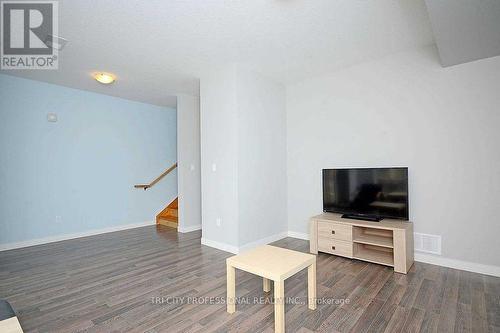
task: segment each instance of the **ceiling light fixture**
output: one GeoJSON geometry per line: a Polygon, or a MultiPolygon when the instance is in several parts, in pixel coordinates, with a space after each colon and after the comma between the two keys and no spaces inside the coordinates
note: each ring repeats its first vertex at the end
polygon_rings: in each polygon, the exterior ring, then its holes
{"type": "Polygon", "coordinates": [[[115,80],[115,76],[112,74],[104,72],[101,72],[94,74],[94,79],[103,84],[110,84],[114,82],[115,80]]]}

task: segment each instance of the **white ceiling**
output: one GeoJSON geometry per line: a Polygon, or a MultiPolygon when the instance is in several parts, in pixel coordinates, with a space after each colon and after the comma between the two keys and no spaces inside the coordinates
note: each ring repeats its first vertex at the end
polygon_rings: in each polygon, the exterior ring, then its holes
{"type": "Polygon", "coordinates": [[[270,78],[285,84],[336,70],[336,69],[396,52],[431,44],[433,40],[430,24],[423,0],[242,0],[238,1],[208,0],[175,1],[171,0],[126,1],[120,0],[59,0],[59,34],[70,41],[60,53],[59,71],[9,71],[10,74],[159,105],[175,106],[175,94],[199,94],[199,77],[205,67],[235,62],[244,64],[270,78]],[[114,85],[104,86],[92,80],[89,75],[98,69],[115,73],[119,79],[114,85]]]}
{"type": "Polygon", "coordinates": [[[426,0],[426,2],[441,60],[442,66],[449,66],[484,58],[496,56],[500,55],[500,0],[426,0]]]}

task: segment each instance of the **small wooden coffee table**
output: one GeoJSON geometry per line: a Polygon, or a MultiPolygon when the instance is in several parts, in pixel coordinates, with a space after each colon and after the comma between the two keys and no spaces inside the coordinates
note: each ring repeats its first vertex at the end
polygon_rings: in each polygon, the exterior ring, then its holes
{"type": "Polygon", "coordinates": [[[231,257],[226,260],[227,268],[227,313],[235,313],[235,268],[263,277],[263,290],[268,293],[271,288],[271,280],[274,281],[275,325],[275,332],[285,332],[285,311],[284,282],[286,279],[307,267],[308,269],[308,307],[312,310],[316,310],[316,257],[313,255],[268,245],[264,245],[238,255],[231,257]]]}

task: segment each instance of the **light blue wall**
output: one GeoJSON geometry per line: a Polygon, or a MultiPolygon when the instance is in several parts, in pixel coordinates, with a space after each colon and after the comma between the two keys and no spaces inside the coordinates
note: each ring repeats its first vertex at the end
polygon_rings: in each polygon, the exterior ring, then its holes
{"type": "Polygon", "coordinates": [[[177,175],[174,171],[149,191],[134,189],[133,184],[149,182],[176,161],[176,110],[64,87],[4,75],[0,75],[0,245],[68,234],[77,233],[154,220],[155,214],[177,196],[177,175]],[[47,112],[57,112],[59,122],[53,123],[47,121],[47,112]],[[61,216],[60,221],[56,221],[56,216],[61,216]]]}

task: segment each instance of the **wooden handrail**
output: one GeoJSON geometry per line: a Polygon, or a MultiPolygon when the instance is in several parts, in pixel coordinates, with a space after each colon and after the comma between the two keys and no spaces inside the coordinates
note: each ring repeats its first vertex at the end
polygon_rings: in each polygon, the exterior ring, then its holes
{"type": "Polygon", "coordinates": [[[170,173],[170,172],[176,168],[177,168],[177,163],[175,163],[170,167],[168,169],[155,179],[149,184],[142,184],[134,185],[135,188],[142,188],[145,190],[153,186],[157,183],[164,177],[170,173]]]}

